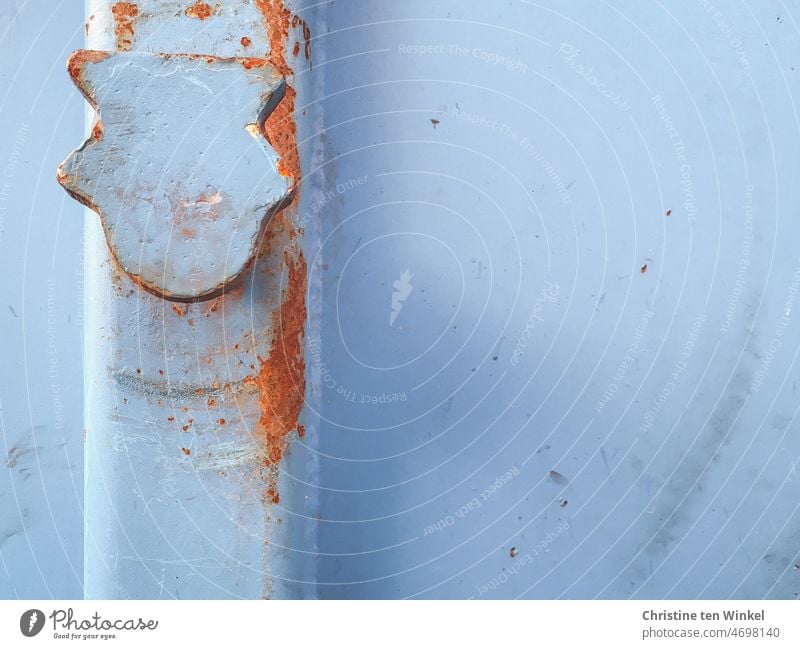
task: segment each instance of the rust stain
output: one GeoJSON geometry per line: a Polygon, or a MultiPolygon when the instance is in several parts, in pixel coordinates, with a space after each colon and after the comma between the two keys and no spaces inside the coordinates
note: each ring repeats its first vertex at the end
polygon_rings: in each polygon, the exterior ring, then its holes
{"type": "MultiPolygon", "coordinates": [[[[261,410],[259,427],[266,440],[265,464],[268,469],[266,499],[273,503],[279,503],[277,466],[283,457],[291,432],[306,433],[298,421],[304,401],[305,385],[305,361],[303,353],[303,338],[306,315],[307,264],[297,239],[300,233],[292,224],[292,215],[297,205],[298,193],[293,191],[290,200],[282,211],[269,221],[262,240],[261,256],[282,254],[287,279],[280,304],[272,313],[272,339],[266,359],[259,357],[258,370],[249,379],[259,390],[261,410]],[[281,240],[287,241],[285,246],[275,246],[281,240]]],[[[286,45],[291,27],[299,25],[300,17],[293,17],[282,0],[253,0],[263,15],[270,45],[268,61],[287,81],[283,98],[261,126],[262,133],[279,155],[278,172],[291,179],[292,191],[300,185],[301,172],[294,117],[296,92],[290,81],[294,71],[287,61],[286,45]]]]}
{"type": "MultiPolygon", "coordinates": [[[[304,46],[304,54],[306,59],[309,60],[311,51],[310,46],[311,33],[307,22],[295,14],[292,16],[291,23],[291,27],[294,28],[300,26],[302,31],[304,46]]],[[[299,52],[300,43],[296,41],[293,51],[294,56],[298,56],[299,52]]]]}
{"type": "Polygon", "coordinates": [[[305,21],[301,21],[302,23],[302,30],[304,42],[304,53],[306,60],[310,61],[311,55],[311,46],[310,42],[311,38],[310,28],[305,21]]]}
{"type": "MultiPolygon", "coordinates": [[[[296,125],[294,121],[296,90],[287,83],[284,97],[265,121],[262,127],[263,134],[277,152],[292,176],[294,188],[300,182],[300,167],[296,136],[296,125]]],[[[269,62],[282,75],[288,79],[292,77],[293,70],[286,60],[286,44],[291,26],[292,16],[282,0],[255,0],[256,5],[264,15],[270,45],[269,62]]]]}
{"type": "Polygon", "coordinates": [[[138,4],[128,2],[116,2],[112,7],[112,12],[115,22],[115,26],[116,44],[119,51],[130,51],[134,35],[134,23],[139,14],[138,4]]]}
{"type": "Polygon", "coordinates": [[[279,173],[283,176],[289,178],[293,178],[292,170],[288,166],[283,160],[284,159],[279,159],[276,164],[276,168],[279,173]]]}
{"type": "MultiPolygon", "coordinates": [[[[301,231],[293,225],[293,215],[296,211],[301,172],[297,141],[297,129],[294,119],[296,92],[291,83],[294,71],[287,62],[286,44],[291,28],[302,27],[306,58],[310,58],[310,30],[305,22],[290,13],[282,0],[252,0],[263,14],[270,45],[269,58],[238,58],[245,70],[270,64],[288,80],[284,96],[259,129],[281,158],[277,170],[291,179],[292,193],[284,208],[269,221],[264,236],[264,245],[259,253],[259,260],[268,255],[273,267],[282,267],[278,262],[281,255],[286,282],[279,304],[273,310],[269,350],[245,381],[256,388],[261,410],[258,424],[265,446],[264,464],[261,470],[266,472],[264,498],[278,504],[278,465],[285,453],[290,433],[295,432],[302,437],[306,431],[298,421],[304,403],[305,383],[305,361],[303,353],[303,339],[306,315],[307,264],[298,241],[301,231]]],[[[112,6],[117,50],[126,51],[132,48],[135,20],[140,14],[138,6],[131,2],[117,2],[112,6]]],[[[193,212],[199,204],[211,219],[216,212],[227,209],[225,197],[213,192],[186,200],[179,206],[186,213],[193,212]]],[[[81,79],[85,64],[101,60],[110,54],[102,52],[83,51],[71,56],[68,66],[69,73],[83,91],[81,79]]],[[[241,299],[242,286],[221,288],[219,298],[209,304],[205,313],[207,317],[221,306],[224,311],[227,301],[241,299]]],[[[203,20],[214,14],[211,6],[199,0],[185,10],[187,16],[203,20]]],[[[129,274],[130,279],[140,287],[160,297],[172,297],[152,290],[135,275],[129,274]]],[[[92,139],[102,138],[102,124],[98,121],[92,132],[92,139]]],[[[177,315],[183,316],[186,312],[182,306],[173,303],[172,308],[177,315]]],[[[189,418],[180,428],[186,433],[193,425],[193,419],[189,418]]],[[[81,202],[96,211],[89,198],[76,196],[81,202]]],[[[245,35],[240,41],[245,48],[251,45],[251,39],[245,35]]],[[[209,62],[219,57],[202,55],[209,62]]],[[[94,98],[86,96],[91,104],[97,108],[94,98]]],[[[209,408],[217,404],[212,399],[208,399],[209,408]]],[[[181,447],[182,452],[189,456],[189,448],[181,447]]],[[[221,418],[216,421],[222,426],[227,422],[221,418]]],[[[65,185],[66,178],[58,178],[65,185]]],[[[181,217],[181,209],[175,211],[181,217]]]]}
{"type": "Polygon", "coordinates": [[[307,271],[305,257],[288,249],[283,254],[288,273],[288,278],[282,301],[272,315],[273,338],[267,358],[259,358],[259,372],[245,380],[257,386],[260,394],[261,410],[259,426],[266,436],[267,448],[266,464],[277,465],[282,458],[286,447],[288,434],[298,429],[298,420],[304,402],[305,382],[305,364],[303,352],[303,335],[306,316],[305,298],[307,271]]]}
{"type": "Polygon", "coordinates": [[[645,262],[645,264],[641,266],[640,271],[641,275],[642,274],[646,273],[648,269],[648,266],[645,262]]]}
{"type": "Polygon", "coordinates": [[[197,0],[194,4],[188,7],[185,11],[186,16],[201,20],[205,20],[213,14],[213,10],[211,6],[201,0],[197,0]]]}
{"type": "MultiPolygon", "coordinates": [[[[246,269],[234,280],[224,283],[200,297],[177,296],[150,285],[142,280],[140,276],[125,268],[120,262],[113,247],[107,240],[111,260],[120,276],[114,278],[115,291],[120,294],[121,275],[126,274],[131,282],[143,290],[157,297],[183,303],[195,303],[223,296],[230,300],[241,296],[241,282],[238,283],[238,292],[235,284],[245,273],[246,269]]],[[[86,145],[102,139],[103,127],[99,115],[98,104],[91,88],[84,81],[84,69],[88,64],[100,62],[113,54],[109,52],[92,50],[78,50],[68,58],[67,71],[83,95],[95,110],[98,117],[86,145]]],[[[173,205],[174,224],[180,227],[185,220],[194,220],[199,206],[202,220],[211,221],[228,210],[227,198],[218,192],[209,196],[201,195],[193,199],[187,198],[173,205]]],[[[205,59],[208,63],[231,61],[237,62],[247,69],[266,66],[270,61],[263,58],[221,57],[210,55],[184,54],[163,54],[159,57],[166,59],[172,58],[205,59]]],[[[89,196],[77,190],[72,178],[59,169],[56,175],[57,180],[73,198],[102,217],[101,211],[89,196]]],[[[299,166],[296,143],[292,136],[289,146],[283,147],[287,155],[294,158],[294,168],[298,170],[290,174],[288,165],[281,163],[280,170],[285,175],[290,175],[292,179],[289,204],[294,203],[293,190],[299,176],[299,166]]],[[[117,19],[117,32],[127,16],[137,16],[139,12],[137,5],[119,1],[111,8],[117,19]]],[[[295,131],[291,108],[287,109],[282,107],[280,111],[286,111],[293,136],[295,131]]],[[[185,238],[194,238],[197,234],[189,228],[181,227],[180,232],[185,238]]],[[[216,310],[216,301],[210,311],[216,310]]],[[[279,154],[281,148],[275,147],[279,154]]]]}
{"type": "Polygon", "coordinates": [[[245,69],[249,70],[253,68],[264,67],[266,63],[266,59],[260,58],[248,57],[250,58],[242,58],[238,59],[241,63],[245,69]]]}

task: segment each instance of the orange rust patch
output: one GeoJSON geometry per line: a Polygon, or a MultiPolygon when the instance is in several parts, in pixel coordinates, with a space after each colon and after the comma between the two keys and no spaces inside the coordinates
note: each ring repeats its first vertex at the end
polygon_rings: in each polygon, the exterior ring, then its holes
{"type": "Polygon", "coordinates": [[[183,317],[185,314],[185,310],[176,304],[173,304],[172,308],[175,313],[180,317],[183,317]]]}
{"type": "Polygon", "coordinates": [[[184,455],[188,456],[191,455],[191,451],[187,448],[186,447],[182,447],[181,449],[184,455]]]}
{"type": "Polygon", "coordinates": [[[115,32],[117,49],[121,51],[130,51],[134,35],[134,22],[139,13],[138,5],[130,2],[117,2],[112,7],[112,12],[115,22],[115,32]]]}
{"type": "Polygon", "coordinates": [[[195,232],[190,226],[205,223],[211,223],[230,210],[230,198],[218,191],[212,193],[201,193],[196,197],[177,200],[170,197],[170,201],[172,210],[173,224],[181,229],[181,233],[188,238],[195,236],[195,232]]]}
{"type": "MultiPolygon", "coordinates": [[[[271,314],[273,335],[267,359],[259,358],[259,370],[248,380],[259,389],[261,412],[259,427],[266,440],[266,463],[267,469],[265,499],[276,505],[280,500],[278,489],[278,464],[285,453],[289,434],[296,429],[300,436],[306,433],[298,421],[304,401],[305,385],[305,363],[303,353],[303,337],[306,314],[307,265],[301,249],[295,242],[300,231],[293,228],[291,213],[297,206],[298,193],[294,191],[286,207],[269,221],[261,243],[260,257],[282,254],[288,278],[280,304],[271,314]],[[282,249],[275,246],[279,232],[288,236],[288,246],[282,249]]],[[[263,135],[279,155],[278,172],[290,178],[293,190],[299,186],[301,174],[294,117],[296,90],[287,84],[283,98],[261,126],[263,135]]],[[[286,44],[291,26],[295,27],[301,22],[298,16],[293,17],[282,0],[253,0],[263,15],[270,47],[268,62],[285,78],[292,79],[293,69],[287,62],[286,44]]]]}
{"type": "Polygon", "coordinates": [[[248,36],[243,36],[240,41],[243,47],[249,47],[251,44],[251,40],[248,36]]]}
{"type": "Polygon", "coordinates": [[[189,17],[196,18],[202,21],[210,17],[213,12],[211,6],[201,0],[197,0],[196,2],[185,10],[185,14],[189,17]]]}
{"type": "Polygon", "coordinates": [[[274,334],[268,357],[264,359],[259,358],[260,368],[256,377],[249,377],[246,381],[254,384],[259,388],[262,414],[259,423],[267,438],[267,464],[275,465],[282,459],[287,443],[286,436],[298,428],[298,420],[303,404],[305,388],[305,366],[302,343],[306,315],[305,292],[307,272],[306,262],[302,254],[294,258],[287,250],[284,254],[288,272],[288,281],[283,300],[272,316],[274,334]]]}
{"type": "Polygon", "coordinates": [[[642,274],[646,273],[648,269],[648,265],[647,264],[643,264],[640,270],[641,274],[642,274]]]}
{"type": "Polygon", "coordinates": [[[92,130],[92,135],[93,139],[98,141],[102,140],[103,134],[103,128],[102,121],[98,120],[94,124],[92,130]]]}

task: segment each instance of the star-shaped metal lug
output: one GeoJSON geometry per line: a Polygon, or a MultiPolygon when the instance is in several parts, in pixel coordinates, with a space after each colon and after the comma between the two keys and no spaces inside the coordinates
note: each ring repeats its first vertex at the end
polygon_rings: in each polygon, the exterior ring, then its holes
{"type": "Polygon", "coordinates": [[[277,154],[262,134],[264,121],[284,95],[284,80],[262,59],[221,59],[209,56],[79,51],[70,58],[68,69],[78,87],[96,110],[97,120],[91,136],[58,169],[58,180],[71,195],[99,214],[113,255],[131,277],[145,288],[171,300],[193,300],[211,297],[244,271],[253,257],[261,231],[269,218],[286,203],[294,181],[284,173],[277,154]]]}

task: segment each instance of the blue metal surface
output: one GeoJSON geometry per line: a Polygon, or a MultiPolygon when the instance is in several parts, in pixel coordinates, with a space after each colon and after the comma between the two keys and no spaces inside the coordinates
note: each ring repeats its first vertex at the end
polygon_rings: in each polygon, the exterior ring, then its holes
{"type": "MultiPolygon", "coordinates": [[[[295,6],[310,28],[311,67],[296,73],[298,140],[304,170],[298,214],[309,271],[304,437],[295,439],[281,465],[281,502],[266,509],[254,497],[230,515],[242,486],[182,472],[194,500],[157,504],[147,526],[130,523],[142,496],[102,491],[89,479],[88,505],[111,516],[115,535],[87,548],[87,561],[100,571],[89,595],[393,598],[798,597],[800,530],[797,491],[797,292],[800,281],[794,212],[798,202],[797,11],[781,2],[646,4],[625,0],[595,3],[355,2],[295,6]],[[267,530],[279,550],[267,556],[251,537],[238,555],[215,551],[240,537],[229,521],[244,521],[248,532],[267,530]],[[274,535],[263,518],[265,510],[282,522],[274,535]],[[170,582],[190,576],[191,587],[183,591],[170,582]]],[[[50,525],[36,527],[19,514],[15,533],[0,545],[6,572],[0,574],[3,595],[72,594],[50,525]],[[40,585],[26,581],[37,559],[43,567],[40,585]],[[62,578],[46,582],[58,564],[62,578]]],[[[48,422],[52,397],[47,388],[45,355],[9,345],[12,366],[32,365],[21,389],[17,375],[3,378],[4,435],[48,422]]],[[[135,368],[165,349],[174,350],[175,371],[186,376],[195,369],[178,330],[142,327],[160,306],[153,301],[148,319],[121,319],[114,366],[135,368]]],[[[148,453],[165,438],[157,430],[136,438],[111,484],[158,484],[166,470],[189,466],[178,453],[141,475],[148,453]]],[[[0,474],[3,512],[43,511],[41,490],[20,491],[19,464],[0,474]]],[[[94,403],[111,404],[137,381],[108,386],[106,360],[93,351],[94,403]]],[[[59,511],[70,512],[55,528],[74,540],[79,501],[60,491],[59,511]]],[[[131,432],[151,395],[140,392],[119,428],[131,432]]],[[[93,220],[87,250],[95,262],[104,255],[102,232],[93,220]]],[[[10,329],[21,342],[46,335],[43,312],[35,330],[10,329]]],[[[164,33],[151,22],[140,33],[162,50],[164,33]]],[[[257,308],[224,325],[237,337],[257,308]]],[[[50,170],[75,140],[75,126],[51,160],[50,170]]],[[[109,462],[108,448],[89,446],[90,461],[109,462]]],[[[62,198],[35,192],[41,211],[62,198]]],[[[7,292],[23,292],[18,277],[3,276],[7,292]]],[[[81,562],[74,543],[64,547],[74,566],[81,562]]],[[[106,301],[102,280],[86,290],[106,301]]],[[[57,476],[41,478],[45,494],[53,491],[57,476]]],[[[12,220],[6,215],[5,252],[9,247],[12,220]]],[[[21,119],[30,96],[10,113],[21,119]]],[[[16,258],[32,263],[30,246],[16,258]]],[[[243,418],[258,417],[253,402],[243,418]]]]}

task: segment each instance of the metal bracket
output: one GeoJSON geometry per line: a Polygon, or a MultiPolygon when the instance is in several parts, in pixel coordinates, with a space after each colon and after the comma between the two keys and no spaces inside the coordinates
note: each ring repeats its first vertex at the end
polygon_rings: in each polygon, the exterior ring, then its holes
{"type": "Polygon", "coordinates": [[[74,81],[96,112],[98,118],[89,138],[60,165],[56,176],[67,192],[99,214],[111,251],[121,266],[138,284],[164,298],[179,301],[195,301],[213,297],[247,268],[255,252],[260,234],[269,218],[285,204],[294,182],[263,134],[263,123],[284,95],[284,80],[264,59],[222,58],[206,55],[118,53],[84,50],[72,54],[67,66],[74,81]]]}

